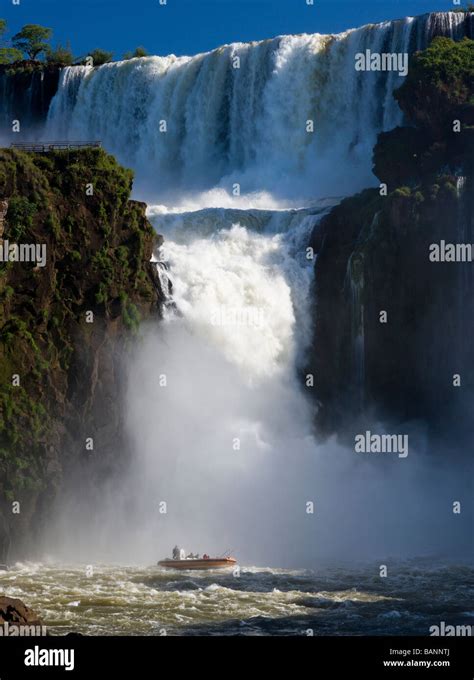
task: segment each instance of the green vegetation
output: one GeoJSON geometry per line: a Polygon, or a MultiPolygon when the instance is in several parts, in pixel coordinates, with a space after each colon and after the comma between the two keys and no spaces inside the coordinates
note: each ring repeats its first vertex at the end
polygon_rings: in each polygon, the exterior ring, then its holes
{"type": "Polygon", "coordinates": [[[22,56],[21,52],[15,48],[3,45],[3,36],[5,35],[7,28],[7,23],[5,19],[0,19],[0,64],[10,64],[15,62],[21,60],[22,56]]]}
{"type": "Polygon", "coordinates": [[[457,42],[447,38],[437,37],[427,49],[412,56],[408,75],[404,83],[394,94],[411,127],[398,128],[380,135],[374,151],[374,173],[383,181],[396,186],[402,181],[409,182],[414,186],[425,177],[431,185],[442,168],[458,169],[463,168],[466,173],[472,169],[474,161],[474,41],[467,38],[457,42]]]}
{"type": "Polygon", "coordinates": [[[446,122],[453,120],[452,115],[468,106],[471,114],[474,106],[474,41],[467,38],[456,42],[448,38],[437,37],[426,50],[414,54],[411,60],[409,73],[403,85],[396,91],[395,96],[401,108],[415,125],[428,125],[433,133],[443,134],[446,122]]]}
{"type": "Polygon", "coordinates": [[[16,62],[21,61],[22,57],[22,53],[18,50],[14,48],[2,47],[0,49],[0,65],[7,64],[12,64],[16,62]]]}
{"type": "Polygon", "coordinates": [[[47,54],[49,49],[48,42],[52,35],[52,29],[34,24],[27,24],[22,28],[20,32],[13,36],[12,40],[12,44],[14,48],[22,52],[26,53],[29,59],[34,60],[42,53],[47,54]]]}
{"type": "Polygon", "coordinates": [[[126,52],[124,55],[124,60],[127,60],[135,58],[140,58],[148,56],[148,52],[147,51],[144,47],[140,46],[133,51],[135,52],[126,52]]]}
{"type": "Polygon", "coordinates": [[[100,49],[95,49],[90,52],[88,56],[92,57],[94,66],[100,66],[104,64],[112,61],[113,57],[113,53],[100,49]]]}
{"type": "MultiPolygon", "coordinates": [[[[5,43],[3,39],[7,31],[7,21],[0,18],[0,65],[18,65],[26,58],[39,64],[46,63],[54,65],[65,66],[86,62],[86,56],[75,58],[69,41],[64,45],[59,43],[53,48],[50,44],[53,32],[50,28],[34,24],[27,24],[11,39],[10,44],[5,43]]],[[[113,60],[114,53],[98,48],[88,52],[87,56],[92,57],[94,66],[100,66],[113,60]]],[[[144,47],[139,46],[132,52],[128,52],[124,55],[124,59],[129,59],[147,56],[148,52],[144,47]]]]}
{"type": "Polygon", "coordinates": [[[75,60],[69,43],[69,41],[65,47],[59,44],[54,48],[49,49],[47,53],[46,59],[48,63],[59,64],[65,66],[72,65],[75,60]]]}
{"type": "Polygon", "coordinates": [[[9,202],[7,217],[9,226],[8,235],[12,242],[19,242],[22,238],[27,230],[32,227],[33,221],[33,217],[37,210],[36,204],[23,196],[13,196],[9,202]]]}
{"type": "Polygon", "coordinates": [[[134,304],[129,300],[128,296],[124,291],[120,295],[121,307],[125,326],[130,330],[135,333],[137,332],[141,321],[141,316],[139,311],[135,304],[134,304]]]}
{"type": "Polygon", "coordinates": [[[150,263],[155,233],[145,216],[144,205],[129,200],[134,175],[101,149],[86,148],[75,151],[64,151],[47,154],[30,154],[11,149],[0,149],[0,198],[8,201],[4,239],[46,244],[47,266],[35,271],[34,267],[8,263],[0,269],[0,496],[25,497],[51,483],[47,471],[51,445],[57,449],[64,427],[65,408],[69,409],[73,429],[75,440],[88,415],[85,411],[69,402],[77,391],[87,393],[89,376],[93,375],[98,348],[112,337],[121,343],[138,330],[140,321],[156,309],[158,299],[150,263]],[[86,195],[85,187],[90,182],[95,187],[93,196],[86,195]],[[19,387],[11,383],[14,373],[22,378],[19,387]],[[95,323],[86,323],[87,312],[93,312],[95,323]]]}

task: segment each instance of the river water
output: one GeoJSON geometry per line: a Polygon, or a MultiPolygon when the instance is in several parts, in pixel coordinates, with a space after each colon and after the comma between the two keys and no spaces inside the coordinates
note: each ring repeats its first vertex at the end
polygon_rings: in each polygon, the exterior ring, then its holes
{"type": "Polygon", "coordinates": [[[347,568],[326,568],[320,571],[275,569],[242,566],[236,571],[184,572],[168,571],[156,566],[95,566],[92,574],[83,566],[31,563],[19,563],[0,575],[0,587],[8,596],[21,598],[42,616],[49,632],[55,636],[75,632],[91,635],[292,635],[430,635],[429,628],[443,621],[448,625],[474,625],[474,569],[467,566],[437,563],[419,559],[389,565],[387,578],[380,577],[378,564],[347,568]]]}

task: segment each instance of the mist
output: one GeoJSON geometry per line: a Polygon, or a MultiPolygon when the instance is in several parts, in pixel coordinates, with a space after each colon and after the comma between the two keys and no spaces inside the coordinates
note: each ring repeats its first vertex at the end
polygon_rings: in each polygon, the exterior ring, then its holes
{"type": "MultiPolygon", "coordinates": [[[[77,479],[60,501],[43,544],[45,553],[72,560],[151,564],[169,555],[176,542],[191,552],[221,554],[229,549],[243,564],[310,567],[332,562],[443,555],[455,559],[469,556],[468,466],[459,435],[454,452],[432,440],[421,423],[400,424],[400,434],[410,434],[410,451],[404,460],[392,454],[358,454],[350,443],[356,433],[338,432],[332,439],[321,441],[314,427],[317,405],[300,379],[313,338],[314,262],[305,258],[311,230],[325,209],[316,199],[350,194],[377,182],[371,172],[372,150],[378,134],[404,122],[393,92],[403,81],[396,73],[367,72],[363,81],[354,77],[354,55],[365,50],[404,53],[423,48],[437,29],[431,14],[330,35],[283,36],[259,43],[237,43],[194,57],[149,57],[91,67],[65,67],[49,111],[44,138],[101,139],[105,148],[136,173],[134,197],[149,202],[149,219],[166,241],[156,257],[160,275],[172,277],[173,293],[163,320],[143,326],[123,370],[127,385],[123,409],[130,455],[128,466],[98,491],[77,490],[77,479]],[[461,515],[453,514],[454,501],[463,503],[461,515]]],[[[450,13],[444,33],[457,36],[465,21],[461,14],[450,13]]],[[[384,432],[384,423],[373,423],[373,429],[384,432]]]]}
{"type": "MultiPolygon", "coordinates": [[[[283,231],[258,233],[237,224],[202,238],[200,230],[184,232],[177,226],[178,241],[171,229],[157,258],[166,262],[174,293],[164,319],[143,326],[124,371],[128,385],[123,407],[131,458],[128,467],[95,496],[72,489],[60,503],[45,546],[47,554],[69,561],[153,564],[169,555],[176,542],[189,551],[219,555],[230,550],[243,565],[316,568],[330,563],[352,563],[422,556],[455,560],[473,557],[469,539],[472,515],[468,507],[470,470],[466,459],[440,443],[434,445],[422,423],[403,423],[396,431],[409,436],[409,455],[403,459],[392,453],[356,453],[350,442],[352,433],[342,432],[323,442],[314,428],[316,405],[297,374],[311,345],[313,327],[311,305],[313,266],[304,256],[314,218],[301,213],[290,222],[280,219],[283,231]],[[454,501],[462,502],[462,514],[453,514],[454,501]]],[[[384,432],[383,423],[373,423],[373,431],[384,432]]]]}

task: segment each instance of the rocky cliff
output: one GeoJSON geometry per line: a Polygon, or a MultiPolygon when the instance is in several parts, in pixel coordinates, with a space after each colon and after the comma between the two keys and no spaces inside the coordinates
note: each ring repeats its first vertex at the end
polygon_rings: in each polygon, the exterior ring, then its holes
{"type": "Polygon", "coordinates": [[[3,141],[7,139],[12,142],[38,139],[38,134],[46,120],[50,104],[58,88],[61,66],[54,64],[47,64],[31,61],[26,61],[11,65],[0,65],[0,94],[2,102],[0,121],[0,125],[3,141]],[[15,120],[20,122],[20,132],[12,132],[12,125],[15,120]]]}
{"type": "Polygon", "coordinates": [[[466,395],[474,389],[474,352],[470,338],[474,330],[472,302],[474,292],[473,263],[466,261],[436,261],[431,257],[435,244],[474,244],[474,198],[473,175],[474,145],[474,42],[466,39],[458,43],[439,37],[426,51],[415,55],[405,84],[394,94],[406,116],[407,126],[380,135],[374,154],[374,171],[381,181],[381,188],[366,191],[339,204],[313,233],[313,246],[318,256],[315,269],[316,285],[316,328],[311,369],[316,374],[319,425],[328,432],[379,419],[397,423],[418,418],[436,427],[453,419],[468,420],[466,395]]]}
{"type": "Polygon", "coordinates": [[[34,245],[45,256],[44,261],[0,261],[0,563],[23,554],[24,547],[42,525],[58,490],[72,477],[98,485],[119,468],[127,453],[123,436],[120,396],[127,348],[142,319],[159,314],[162,296],[156,273],[149,261],[157,238],[145,215],[145,205],[129,200],[133,176],[99,148],[41,154],[30,154],[0,149],[0,194],[3,218],[1,229],[3,259],[14,259],[12,244],[34,245]]]}

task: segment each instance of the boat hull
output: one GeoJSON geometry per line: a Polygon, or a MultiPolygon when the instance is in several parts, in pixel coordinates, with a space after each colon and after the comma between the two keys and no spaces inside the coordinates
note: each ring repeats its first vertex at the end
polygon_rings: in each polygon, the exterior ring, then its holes
{"type": "Polygon", "coordinates": [[[233,558],[212,558],[208,559],[196,559],[174,560],[163,560],[158,562],[159,566],[169,569],[188,570],[204,570],[219,569],[231,567],[236,564],[236,560],[233,558]]]}

